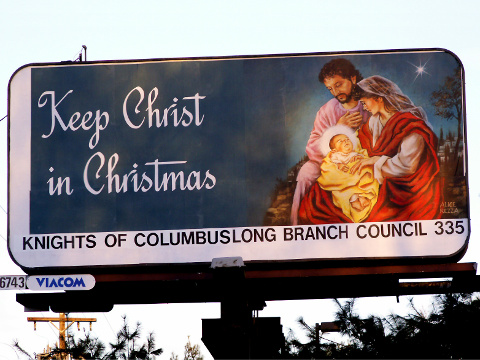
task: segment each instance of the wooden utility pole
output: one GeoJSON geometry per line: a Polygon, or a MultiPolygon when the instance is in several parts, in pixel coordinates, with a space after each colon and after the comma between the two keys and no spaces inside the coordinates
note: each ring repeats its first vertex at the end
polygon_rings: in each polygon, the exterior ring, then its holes
{"type": "Polygon", "coordinates": [[[80,322],[90,322],[90,331],[92,327],[92,322],[96,322],[96,318],[70,318],[65,315],[65,313],[60,313],[58,318],[48,317],[27,317],[27,320],[34,323],[34,330],[36,330],[36,322],[49,322],[56,327],[59,332],[59,343],[58,347],[62,352],[62,359],[63,357],[63,353],[66,349],[66,343],[65,339],[66,331],[72,325],[76,322],[79,330],[80,328],[80,322]],[[58,327],[53,323],[57,321],[59,325],[58,327]]]}

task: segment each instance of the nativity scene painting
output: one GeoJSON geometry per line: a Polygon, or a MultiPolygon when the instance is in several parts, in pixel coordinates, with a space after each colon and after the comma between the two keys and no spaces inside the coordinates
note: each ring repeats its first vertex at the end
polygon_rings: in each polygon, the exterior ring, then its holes
{"type": "Polygon", "coordinates": [[[468,217],[468,205],[464,136],[463,73],[461,65],[456,59],[438,75],[428,70],[435,63],[437,54],[452,56],[444,53],[432,53],[427,56],[421,54],[419,63],[404,60],[404,69],[389,70],[391,66],[384,57],[376,59],[374,54],[364,58],[345,55],[329,58],[318,71],[318,90],[323,92],[326,102],[318,104],[318,111],[311,116],[311,130],[304,140],[304,156],[290,169],[285,179],[278,179],[272,195],[272,202],[264,218],[264,225],[302,225],[425,220],[468,217]],[[433,84],[428,87],[420,82],[425,79],[433,84]]]}

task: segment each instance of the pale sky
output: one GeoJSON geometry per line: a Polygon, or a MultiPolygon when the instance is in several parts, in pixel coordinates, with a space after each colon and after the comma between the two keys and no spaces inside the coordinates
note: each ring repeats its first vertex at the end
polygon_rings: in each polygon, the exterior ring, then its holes
{"type": "MultiPolygon", "coordinates": [[[[100,1],[67,2],[63,1],[0,1],[0,48],[1,54],[0,79],[3,89],[0,105],[0,119],[7,115],[7,88],[9,80],[15,70],[26,64],[74,60],[83,45],[87,45],[87,61],[134,59],[326,52],[426,48],[445,48],[456,54],[465,67],[469,164],[470,210],[472,229],[469,248],[461,262],[478,262],[480,258],[476,224],[480,223],[480,184],[476,181],[480,168],[475,158],[480,151],[480,143],[473,135],[480,132],[478,99],[480,95],[480,46],[478,40],[480,34],[479,7],[477,1],[447,0],[387,2],[383,1],[249,1],[100,1]]],[[[154,330],[157,336],[157,344],[165,350],[160,359],[169,359],[172,350],[182,358],[184,345],[190,335],[193,343],[201,343],[201,319],[220,317],[220,304],[164,304],[144,306],[119,306],[109,313],[74,315],[99,318],[92,331],[103,340],[114,341],[114,333],[120,326],[122,314],[126,314],[133,324],[137,321],[143,322],[144,333],[154,330]]],[[[39,352],[49,343],[53,345],[58,334],[49,324],[37,324],[37,331],[26,321],[27,316],[44,316],[49,313],[24,313],[22,306],[15,302],[15,291],[0,291],[0,359],[17,359],[10,346],[16,337],[30,353],[39,352]]],[[[330,300],[270,302],[260,316],[281,316],[285,334],[291,326],[296,329],[295,320],[301,315],[310,323],[333,320],[334,302],[330,300]]],[[[7,249],[7,119],[0,122],[0,262],[0,275],[22,274],[21,270],[10,260],[7,249]]],[[[384,315],[390,312],[406,312],[407,297],[402,297],[398,305],[395,298],[364,299],[359,301],[359,309],[364,316],[371,312],[384,315]]],[[[208,351],[202,344],[202,353],[209,359],[208,351]]],[[[422,297],[421,301],[428,303],[430,298],[422,297]]]]}

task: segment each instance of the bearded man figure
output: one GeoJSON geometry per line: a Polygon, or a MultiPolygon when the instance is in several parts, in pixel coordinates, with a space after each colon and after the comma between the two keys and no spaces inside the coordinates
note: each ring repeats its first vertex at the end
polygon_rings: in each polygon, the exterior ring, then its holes
{"type": "Polygon", "coordinates": [[[330,127],[338,124],[347,126],[355,130],[367,122],[370,115],[353,96],[353,91],[357,83],[362,80],[362,76],[349,60],[338,58],[332,60],[324,65],[321,70],[319,76],[319,81],[324,84],[327,89],[334,97],[321,107],[317,112],[312,131],[306,147],[306,152],[309,159],[301,168],[297,176],[297,182],[292,204],[291,217],[291,225],[298,225],[298,212],[301,201],[305,195],[321,174],[320,166],[324,157],[321,150],[320,139],[324,132],[330,127]]]}

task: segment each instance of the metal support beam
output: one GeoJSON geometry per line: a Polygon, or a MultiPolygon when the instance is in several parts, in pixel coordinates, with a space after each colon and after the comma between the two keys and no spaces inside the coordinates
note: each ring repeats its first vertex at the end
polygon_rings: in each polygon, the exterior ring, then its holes
{"type": "MultiPolygon", "coordinates": [[[[252,310],[260,310],[264,301],[303,299],[343,298],[356,297],[395,296],[457,292],[471,292],[480,291],[480,276],[476,276],[476,262],[455,264],[406,265],[361,267],[296,268],[267,270],[263,271],[256,269],[250,270],[248,263],[241,271],[242,281],[241,286],[244,293],[250,296],[243,301],[248,301],[252,310]],[[432,279],[428,282],[418,283],[413,280],[423,278],[432,279]]],[[[56,312],[79,312],[110,311],[115,304],[191,303],[196,302],[221,302],[225,297],[227,287],[231,293],[235,293],[235,289],[228,285],[228,281],[223,282],[224,286],[218,286],[219,278],[210,267],[206,266],[204,271],[159,273],[134,271],[112,274],[101,273],[95,274],[96,284],[93,290],[58,293],[29,293],[17,294],[17,301],[29,309],[44,311],[51,309],[56,312]],[[152,287],[159,291],[151,292],[152,287]],[[97,301],[91,302],[93,296],[97,301]]]]}

